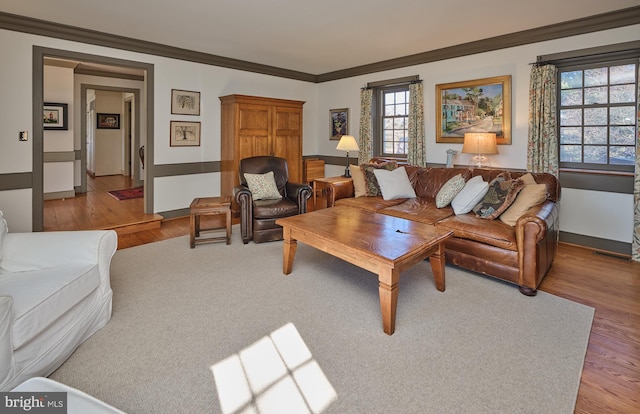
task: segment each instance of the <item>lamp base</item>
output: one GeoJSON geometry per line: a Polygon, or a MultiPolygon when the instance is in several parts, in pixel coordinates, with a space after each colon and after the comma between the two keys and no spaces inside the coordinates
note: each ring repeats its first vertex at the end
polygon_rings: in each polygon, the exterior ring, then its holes
{"type": "Polygon", "coordinates": [[[491,167],[491,163],[487,156],[481,155],[475,155],[470,159],[469,163],[469,167],[472,168],[477,168],[490,169],[491,167]]]}
{"type": "Polygon", "coordinates": [[[349,158],[349,154],[347,150],[346,162],[346,166],[344,175],[342,175],[342,177],[347,178],[351,178],[349,166],[350,162],[349,158]]]}

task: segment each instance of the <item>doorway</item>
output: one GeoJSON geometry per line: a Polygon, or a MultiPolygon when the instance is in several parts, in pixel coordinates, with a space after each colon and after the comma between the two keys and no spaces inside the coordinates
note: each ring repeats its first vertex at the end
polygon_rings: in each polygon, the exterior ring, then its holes
{"type": "MultiPolygon", "coordinates": [[[[144,87],[129,92],[133,93],[132,103],[132,115],[129,119],[132,125],[133,141],[128,150],[134,181],[146,184],[142,202],[144,214],[153,215],[153,139],[146,140],[146,136],[153,137],[153,65],[145,63],[48,48],[34,47],[33,52],[33,146],[32,221],[33,231],[44,231],[44,207],[43,176],[44,164],[43,141],[42,107],[44,100],[44,59],[55,58],[72,60],[96,67],[98,72],[102,73],[109,68],[142,70],[144,74],[143,81],[144,87]],[[141,168],[140,158],[132,156],[134,149],[143,145],[146,147],[146,156],[145,169],[141,168]],[[135,133],[144,129],[143,133],[135,133]]],[[[79,97],[82,102],[78,105],[74,105],[74,116],[81,120],[82,127],[75,144],[76,164],[79,164],[80,185],[76,192],[87,192],[87,177],[85,173],[87,164],[87,144],[86,139],[87,117],[80,114],[81,108],[86,108],[86,93],[81,92],[79,97]]],[[[104,85],[83,85],[104,88],[104,85]]]]}

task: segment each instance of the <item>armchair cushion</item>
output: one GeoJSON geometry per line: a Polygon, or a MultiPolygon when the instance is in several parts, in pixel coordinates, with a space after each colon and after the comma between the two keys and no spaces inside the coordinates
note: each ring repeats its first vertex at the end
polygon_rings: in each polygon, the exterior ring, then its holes
{"type": "Polygon", "coordinates": [[[292,201],[286,198],[282,198],[278,200],[262,200],[254,201],[253,206],[253,219],[266,219],[287,217],[298,214],[298,205],[292,201]]]}
{"type": "Polygon", "coordinates": [[[250,191],[251,191],[253,200],[270,200],[281,199],[282,196],[278,190],[275,180],[273,171],[270,171],[264,174],[256,174],[244,173],[245,178],[250,191]]]}

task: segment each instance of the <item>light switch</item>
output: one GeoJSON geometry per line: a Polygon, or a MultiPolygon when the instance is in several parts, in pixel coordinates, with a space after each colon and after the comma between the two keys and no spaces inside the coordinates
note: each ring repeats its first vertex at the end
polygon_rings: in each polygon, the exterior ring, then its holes
{"type": "Polygon", "coordinates": [[[20,131],[19,134],[19,140],[22,141],[27,141],[28,139],[28,131],[20,131]]]}

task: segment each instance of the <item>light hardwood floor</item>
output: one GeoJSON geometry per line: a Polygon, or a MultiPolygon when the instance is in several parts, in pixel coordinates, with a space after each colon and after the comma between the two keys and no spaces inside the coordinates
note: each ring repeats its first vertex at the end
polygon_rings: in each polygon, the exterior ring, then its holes
{"type": "MultiPolygon", "coordinates": [[[[640,413],[640,263],[601,254],[582,247],[561,243],[554,264],[542,284],[540,290],[593,307],[596,311],[587,351],[575,412],[579,414],[626,413],[640,413]]],[[[97,228],[99,223],[107,222],[105,226],[112,227],[116,218],[138,219],[142,211],[142,202],[134,200],[112,202],[108,194],[98,194],[113,184],[101,183],[108,180],[97,179],[93,184],[95,194],[57,202],[45,202],[45,226],[48,231],[58,226],[67,230],[76,229],[97,228]]],[[[147,243],[189,234],[189,217],[161,221],[160,228],[119,235],[119,250],[147,243]]],[[[515,287],[512,294],[520,294],[515,287]]],[[[218,248],[211,245],[203,248],[218,248]]]]}

